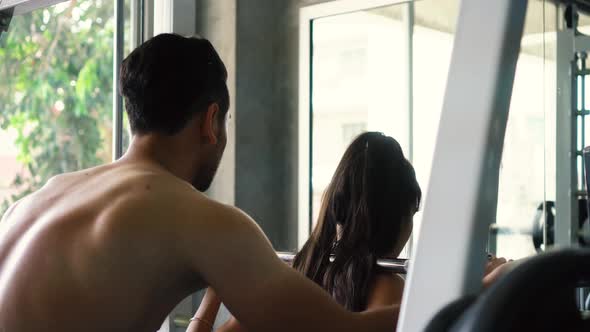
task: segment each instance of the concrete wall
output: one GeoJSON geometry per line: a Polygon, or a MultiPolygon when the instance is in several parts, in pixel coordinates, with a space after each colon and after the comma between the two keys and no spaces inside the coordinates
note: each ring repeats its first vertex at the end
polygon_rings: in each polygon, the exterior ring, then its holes
{"type": "Polygon", "coordinates": [[[310,1],[242,0],[237,3],[236,94],[236,162],[235,204],[252,216],[261,226],[277,250],[295,250],[297,243],[297,143],[298,79],[299,7],[327,1],[310,1]]]}
{"type": "MultiPolygon", "coordinates": [[[[196,1],[196,33],[209,39],[215,47],[226,66],[228,73],[227,84],[230,96],[230,117],[235,119],[236,111],[236,19],[236,4],[237,0],[232,0],[214,1],[208,0],[206,1],[196,1]]],[[[235,142],[236,134],[235,136],[236,121],[230,121],[228,125],[228,139],[225,152],[220,167],[208,193],[212,197],[227,204],[235,204],[235,151],[236,147],[235,142]]]]}
{"type": "Polygon", "coordinates": [[[197,0],[196,29],[197,33],[211,40],[228,68],[233,120],[230,124],[230,140],[219,172],[209,193],[213,197],[227,203],[233,203],[249,214],[258,222],[277,250],[295,250],[297,241],[297,133],[298,15],[299,7],[323,1],[229,0],[220,1],[210,0],[197,0]]]}
{"type": "Polygon", "coordinates": [[[228,68],[233,120],[230,124],[230,140],[219,172],[209,194],[219,200],[238,206],[253,217],[263,229],[277,250],[295,250],[297,242],[297,138],[298,30],[299,18],[299,7],[326,1],[226,0],[198,0],[197,5],[196,32],[211,40],[228,68]]]}

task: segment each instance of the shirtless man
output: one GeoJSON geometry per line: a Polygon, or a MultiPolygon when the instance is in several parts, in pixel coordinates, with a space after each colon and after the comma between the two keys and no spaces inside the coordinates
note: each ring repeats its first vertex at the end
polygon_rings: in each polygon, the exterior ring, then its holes
{"type": "Polygon", "coordinates": [[[213,201],[201,193],[210,186],[226,144],[226,128],[229,97],[225,82],[227,73],[217,53],[207,40],[164,34],[150,40],[131,53],[123,63],[121,71],[121,88],[134,137],[126,155],[114,163],[55,177],[37,192],[19,201],[6,212],[0,224],[0,332],[45,331],[156,331],[170,311],[186,296],[209,285],[216,289],[221,299],[249,331],[394,331],[396,308],[358,314],[349,313],[339,306],[320,288],[281,262],[265,236],[252,219],[238,209],[213,201]]]}

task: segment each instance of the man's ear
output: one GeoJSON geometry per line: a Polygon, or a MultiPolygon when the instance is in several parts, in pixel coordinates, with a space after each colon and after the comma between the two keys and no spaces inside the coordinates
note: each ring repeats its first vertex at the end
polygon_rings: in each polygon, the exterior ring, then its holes
{"type": "Polygon", "coordinates": [[[216,103],[211,103],[208,107],[206,112],[202,118],[201,127],[200,129],[201,135],[205,142],[212,144],[217,144],[218,138],[220,131],[219,125],[219,121],[217,121],[217,116],[219,112],[219,105],[216,103]]]}

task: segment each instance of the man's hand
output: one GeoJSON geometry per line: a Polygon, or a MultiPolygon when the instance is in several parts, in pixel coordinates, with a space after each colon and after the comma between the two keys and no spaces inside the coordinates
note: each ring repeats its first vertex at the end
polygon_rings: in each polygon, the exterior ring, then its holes
{"type": "Polygon", "coordinates": [[[483,281],[484,288],[488,288],[491,285],[496,281],[509,270],[514,266],[513,260],[508,261],[504,258],[497,258],[491,254],[486,265],[483,281]]]}

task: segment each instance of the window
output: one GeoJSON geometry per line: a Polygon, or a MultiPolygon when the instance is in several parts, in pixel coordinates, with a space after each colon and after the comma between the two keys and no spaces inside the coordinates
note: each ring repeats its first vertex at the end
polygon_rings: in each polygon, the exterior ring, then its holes
{"type": "MultiPolygon", "coordinates": [[[[413,104],[413,164],[424,195],[423,202],[425,201],[435,147],[439,121],[443,105],[444,96],[454,40],[454,35],[459,8],[459,1],[453,0],[447,0],[437,1],[428,0],[415,2],[415,22],[413,34],[413,67],[412,74],[414,87],[413,104]]],[[[416,214],[414,221],[414,234],[418,234],[421,224],[422,210],[416,214]]]]}
{"type": "MultiPolygon", "coordinates": [[[[300,112],[310,112],[310,128],[301,127],[311,132],[308,151],[304,139],[300,153],[301,167],[310,167],[311,182],[301,182],[300,199],[308,193],[311,216],[300,212],[300,223],[307,223],[317,218],[321,196],[353,134],[363,130],[359,123],[365,123],[365,129],[382,131],[398,140],[413,163],[423,194],[427,194],[438,128],[443,102],[460,4],[459,0],[423,0],[413,2],[414,12],[408,11],[409,3],[397,3],[384,7],[332,14],[322,11],[320,16],[310,21],[312,54],[309,65],[311,69],[309,80],[311,91],[310,105],[303,104],[300,112]],[[408,22],[413,22],[411,43],[408,42],[408,22]],[[304,156],[310,149],[311,153],[308,166],[304,156]],[[341,127],[342,135],[336,132],[341,127]]],[[[556,17],[555,6],[544,1],[530,1],[527,13],[525,32],[522,40],[506,132],[500,177],[496,223],[501,230],[497,238],[497,253],[514,259],[535,253],[530,233],[537,207],[545,200],[555,200],[555,35],[555,26],[550,24],[552,17],[556,17]]],[[[414,233],[418,233],[421,223],[421,211],[415,216],[414,233]]],[[[300,140],[310,133],[300,132],[300,140]]]]}
{"type": "MultiPolygon", "coordinates": [[[[530,233],[537,207],[545,200],[555,200],[555,169],[554,165],[555,147],[555,55],[548,50],[555,50],[554,40],[550,35],[556,30],[542,16],[555,17],[554,6],[541,1],[530,1],[528,7],[524,34],[521,44],[521,51],[517,66],[505,138],[500,174],[496,223],[500,229],[496,245],[498,255],[514,258],[521,258],[535,253],[530,233]]],[[[415,2],[414,52],[414,107],[413,111],[414,125],[414,165],[420,182],[423,188],[428,184],[437,131],[453,44],[453,40],[459,7],[459,0],[428,0],[415,2]]],[[[419,228],[421,214],[416,223],[419,228]]]]}
{"type": "Polygon", "coordinates": [[[367,130],[367,123],[365,122],[359,122],[357,123],[347,123],[342,125],[342,142],[350,142],[359,135],[367,130]]]}
{"type": "Polygon", "coordinates": [[[0,136],[0,216],[15,201],[40,187],[52,176],[112,161],[113,46],[114,28],[113,1],[95,0],[80,0],[67,2],[19,16],[14,17],[8,30],[0,38],[0,136]]]}
{"type": "Polygon", "coordinates": [[[3,212],[11,202],[37,189],[55,174],[71,171],[109,161],[111,156],[111,139],[113,12],[112,1],[73,1],[14,17],[8,31],[0,38],[0,103],[2,107],[0,136],[3,142],[0,148],[0,155],[4,166],[0,172],[0,200],[3,212]]]}
{"type": "Polygon", "coordinates": [[[391,6],[315,19],[313,23],[312,91],[312,192],[312,221],[317,219],[322,195],[331,178],[346,148],[355,137],[366,130],[381,131],[396,138],[408,153],[408,114],[405,96],[406,92],[404,66],[407,49],[395,40],[403,40],[406,32],[402,19],[402,8],[405,4],[391,6]]]}

